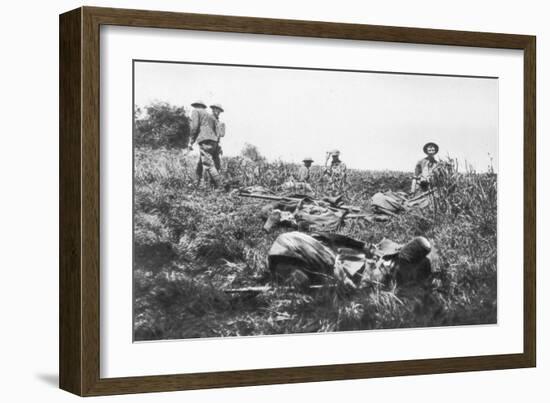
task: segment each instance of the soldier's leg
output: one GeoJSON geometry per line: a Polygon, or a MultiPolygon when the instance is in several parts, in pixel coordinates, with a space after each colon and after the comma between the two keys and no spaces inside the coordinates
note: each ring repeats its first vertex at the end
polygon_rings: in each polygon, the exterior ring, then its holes
{"type": "Polygon", "coordinates": [[[218,171],[215,166],[213,166],[209,168],[209,173],[211,181],[214,186],[214,187],[218,187],[222,185],[222,177],[220,173],[218,171]]]}
{"type": "Polygon", "coordinates": [[[214,166],[218,172],[221,172],[221,158],[220,149],[218,145],[217,148],[213,153],[214,166]]]}
{"type": "Polygon", "coordinates": [[[208,182],[210,175],[209,171],[210,167],[213,163],[211,156],[209,152],[209,148],[207,143],[202,143],[199,145],[200,149],[200,157],[199,161],[201,167],[197,166],[197,175],[200,184],[201,179],[203,180],[203,184],[206,185],[208,182]]]}
{"type": "Polygon", "coordinates": [[[200,185],[203,174],[204,168],[203,170],[202,159],[202,151],[197,162],[196,170],[195,171],[197,180],[197,184],[200,185]]]}
{"type": "Polygon", "coordinates": [[[217,170],[215,166],[214,157],[212,152],[213,148],[212,144],[206,143],[201,143],[201,159],[205,177],[205,182],[207,177],[209,177],[214,186],[218,187],[221,183],[221,176],[217,170]]]}
{"type": "Polygon", "coordinates": [[[213,156],[214,168],[215,172],[213,171],[212,170],[211,175],[213,179],[215,185],[218,186],[222,185],[223,179],[221,175],[221,159],[220,148],[218,144],[216,148],[213,152],[212,155],[213,156]],[[214,176],[216,176],[215,180],[214,176]]]}

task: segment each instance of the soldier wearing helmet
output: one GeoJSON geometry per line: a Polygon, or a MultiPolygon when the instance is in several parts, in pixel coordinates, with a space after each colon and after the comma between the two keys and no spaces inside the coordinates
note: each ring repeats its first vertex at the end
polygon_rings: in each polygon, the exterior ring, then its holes
{"type": "Polygon", "coordinates": [[[221,172],[221,161],[220,157],[224,154],[220,142],[221,142],[221,138],[225,136],[225,123],[219,120],[220,114],[224,112],[224,109],[220,103],[216,103],[209,106],[215,119],[216,123],[216,132],[218,139],[218,144],[217,151],[214,156],[214,163],[216,168],[218,172],[221,172]]]}
{"type": "Polygon", "coordinates": [[[191,114],[190,133],[190,149],[195,142],[199,145],[200,155],[196,169],[197,179],[199,186],[204,176],[205,182],[208,178],[216,188],[222,183],[222,178],[219,172],[219,148],[218,121],[214,114],[210,114],[206,109],[206,104],[201,101],[196,101],[190,105],[194,108],[191,114]]]}
{"type": "Polygon", "coordinates": [[[417,162],[413,179],[411,185],[411,193],[414,194],[419,189],[423,191],[429,190],[430,183],[433,173],[439,162],[435,157],[439,150],[439,146],[433,142],[424,144],[423,151],[426,155],[426,157],[417,162]]]}
{"type": "Polygon", "coordinates": [[[212,114],[216,121],[216,131],[219,139],[220,138],[225,136],[225,123],[221,122],[219,118],[220,114],[224,112],[224,110],[221,104],[218,103],[210,105],[210,108],[212,112],[212,114]]]}
{"type": "Polygon", "coordinates": [[[327,153],[327,162],[331,157],[331,161],[329,166],[325,168],[324,174],[328,179],[329,189],[332,195],[339,195],[345,192],[346,188],[347,178],[347,168],[344,162],[340,160],[340,150],[333,150],[328,152],[327,153]]]}
{"type": "Polygon", "coordinates": [[[309,183],[310,181],[310,168],[312,164],[313,160],[311,157],[305,157],[303,160],[303,165],[299,168],[298,173],[298,181],[300,182],[304,182],[309,183]]]}

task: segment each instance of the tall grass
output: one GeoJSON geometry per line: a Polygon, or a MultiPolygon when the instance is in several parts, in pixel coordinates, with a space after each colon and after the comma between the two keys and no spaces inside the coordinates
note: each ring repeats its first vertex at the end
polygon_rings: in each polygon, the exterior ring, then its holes
{"type": "MultiPolygon", "coordinates": [[[[337,287],[328,287],[309,293],[278,287],[257,295],[250,294],[232,295],[224,293],[224,289],[268,284],[270,279],[265,258],[271,244],[284,229],[278,229],[268,234],[263,232],[262,201],[239,198],[231,193],[200,189],[195,186],[194,172],[196,160],[174,149],[136,149],[135,159],[134,272],[134,296],[135,336],[137,340],[255,335],[434,326],[467,325],[496,322],[496,194],[496,174],[460,173],[455,163],[450,160],[434,179],[439,192],[433,198],[433,207],[420,214],[403,214],[385,223],[348,222],[340,233],[369,242],[378,242],[385,237],[403,243],[418,235],[427,236],[437,248],[433,276],[428,283],[405,287],[389,284],[353,292],[337,287]]],[[[281,162],[264,162],[259,166],[251,166],[246,158],[223,158],[223,171],[226,181],[234,187],[257,184],[279,191],[283,182],[297,171],[298,166],[281,162]]],[[[368,209],[370,196],[381,190],[408,190],[411,173],[358,171],[352,170],[348,176],[347,201],[368,209]]],[[[312,173],[315,190],[322,191],[322,166],[313,166],[312,173]]]]}

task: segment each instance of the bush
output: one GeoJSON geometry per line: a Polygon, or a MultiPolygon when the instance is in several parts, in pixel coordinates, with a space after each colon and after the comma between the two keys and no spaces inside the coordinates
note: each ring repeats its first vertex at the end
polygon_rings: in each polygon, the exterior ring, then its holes
{"type": "Polygon", "coordinates": [[[190,133],[189,120],[184,108],[171,105],[167,103],[154,103],[142,109],[136,107],[134,115],[134,141],[136,147],[144,147],[158,148],[160,147],[171,148],[175,147],[182,148],[188,145],[190,133]]]}
{"type": "Polygon", "coordinates": [[[264,163],[265,159],[261,154],[258,148],[254,145],[247,143],[246,143],[241,151],[241,156],[245,158],[247,158],[256,163],[264,163]]]}

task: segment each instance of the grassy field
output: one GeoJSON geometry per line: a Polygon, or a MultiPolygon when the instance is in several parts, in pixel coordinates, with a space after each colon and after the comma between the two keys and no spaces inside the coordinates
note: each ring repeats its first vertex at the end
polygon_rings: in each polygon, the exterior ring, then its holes
{"type": "MultiPolygon", "coordinates": [[[[356,220],[348,223],[340,233],[374,244],[385,238],[404,243],[417,235],[427,236],[439,251],[429,283],[403,288],[391,284],[386,287],[349,292],[327,287],[311,293],[305,293],[279,288],[257,295],[228,295],[222,289],[266,285],[270,278],[266,265],[266,253],[278,234],[289,229],[278,229],[268,234],[262,231],[264,221],[259,212],[266,202],[241,198],[229,192],[196,189],[194,175],[196,160],[192,157],[183,158],[181,150],[137,148],[135,152],[134,269],[134,328],[136,340],[149,340],[355,330],[496,323],[497,312],[496,191],[496,174],[459,173],[451,165],[437,180],[440,191],[433,208],[426,210],[423,216],[404,214],[390,221],[372,223],[356,220]]],[[[386,190],[409,190],[411,173],[391,172],[350,171],[346,200],[351,204],[368,210],[370,197],[376,192],[386,190]]],[[[256,181],[275,190],[298,166],[278,162],[266,165],[256,181]]],[[[239,158],[224,158],[224,177],[234,187],[253,181],[239,158]]],[[[320,175],[321,167],[313,167],[314,179],[320,175]]]]}

